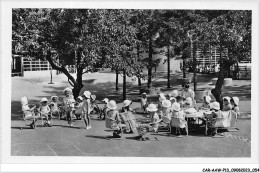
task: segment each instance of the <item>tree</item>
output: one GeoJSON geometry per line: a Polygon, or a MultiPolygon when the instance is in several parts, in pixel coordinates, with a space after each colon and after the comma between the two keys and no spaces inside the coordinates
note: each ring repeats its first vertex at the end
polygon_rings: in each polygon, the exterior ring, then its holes
{"type": "Polygon", "coordinates": [[[225,75],[230,69],[230,67],[238,61],[241,57],[245,56],[249,57],[251,53],[251,11],[245,11],[247,10],[241,11],[236,10],[232,11],[219,12],[219,16],[212,17],[209,23],[208,27],[204,28],[203,36],[205,41],[210,44],[219,48],[220,54],[220,61],[219,59],[220,66],[220,70],[218,75],[218,79],[214,89],[212,89],[212,93],[216,99],[220,104],[222,109],[223,102],[222,99],[222,86],[224,81],[225,75]],[[228,53],[224,52],[224,48],[228,48],[228,53]],[[245,39],[245,41],[242,40],[245,39]]]}

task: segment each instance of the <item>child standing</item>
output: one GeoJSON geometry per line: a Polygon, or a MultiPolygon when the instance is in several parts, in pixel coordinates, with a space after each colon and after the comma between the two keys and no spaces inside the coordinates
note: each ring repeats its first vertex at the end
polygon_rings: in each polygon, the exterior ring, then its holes
{"type": "Polygon", "coordinates": [[[147,94],[145,93],[142,94],[140,105],[141,103],[141,110],[142,108],[144,112],[145,112],[148,105],[147,98],[147,94]]]}
{"type": "Polygon", "coordinates": [[[45,97],[41,99],[41,107],[40,105],[39,110],[41,114],[41,116],[45,117],[46,121],[45,121],[44,125],[47,126],[51,127],[52,126],[51,121],[50,123],[52,117],[51,116],[49,113],[50,113],[50,109],[47,103],[48,102],[47,97],[46,99],[45,97]]]}
{"type": "Polygon", "coordinates": [[[67,119],[69,126],[73,127],[71,126],[73,126],[72,120],[75,110],[75,100],[73,99],[69,99],[67,103],[68,104],[67,111],[67,119]]]}
{"type": "Polygon", "coordinates": [[[187,125],[187,123],[185,119],[184,112],[181,108],[179,103],[175,102],[174,104],[173,102],[172,109],[173,110],[172,117],[173,117],[171,121],[171,125],[172,127],[176,127],[176,131],[177,135],[182,135],[180,134],[185,133],[185,128],[187,125]]]}
{"type": "Polygon", "coordinates": [[[151,122],[153,130],[154,130],[157,134],[158,130],[160,119],[157,113],[157,110],[159,109],[157,109],[155,104],[149,104],[147,108],[146,109],[148,112],[151,118],[151,122]]]}
{"type": "Polygon", "coordinates": [[[62,119],[66,119],[64,118],[67,117],[70,112],[68,102],[69,99],[73,99],[72,90],[69,88],[65,88],[63,91],[63,92],[65,96],[63,99],[62,106],[63,110],[61,111],[63,112],[62,119]]]}
{"type": "Polygon", "coordinates": [[[231,98],[229,97],[224,97],[223,100],[223,107],[222,111],[227,111],[232,110],[232,107],[230,102],[231,98]]]}
{"type": "Polygon", "coordinates": [[[85,91],[83,94],[83,99],[84,97],[83,103],[83,107],[82,105],[83,111],[83,116],[84,114],[83,118],[86,125],[86,129],[89,130],[87,129],[91,129],[91,123],[90,119],[89,115],[90,117],[90,113],[91,109],[90,111],[91,106],[90,99],[91,93],[89,91],[85,91]]]}

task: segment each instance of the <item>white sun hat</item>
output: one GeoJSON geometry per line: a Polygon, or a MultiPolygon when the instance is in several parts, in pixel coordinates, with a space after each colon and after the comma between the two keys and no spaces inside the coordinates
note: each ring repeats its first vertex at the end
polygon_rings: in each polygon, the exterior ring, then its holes
{"type": "Polygon", "coordinates": [[[173,100],[176,102],[176,98],[174,97],[170,97],[170,101],[173,100]]]}
{"type": "Polygon", "coordinates": [[[126,107],[128,106],[133,102],[129,100],[125,100],[123,103],[123,107],[126,107]]]}
{"type": "Polygon", "coordinates": [[[166,100],[166,98],[164,94],[162,93],[160,93],[159,96],[159,101],[163,102],[161,101],[166,100]]]}
{"type": "Polygon", "coordinates": [[[86,98],[90,98],[91,94],[89,91],[85,91],[83,94],[86,98]]]}
{"type": "Polygon", "coordinates": [[[115,101],[114,100],[110,100],[107,104],[107,106],[108,108],[113,110],[117,109],[117,106],[115,101]]]}
{"type": "Polygon", "coordinates": [[[21,98],[21,104],[23,105],[27,105],[28,103],[28,101],[27,96],[26,98],[25,96],[21,98]]]}
{"type": "Polygon", "coordinates": [[[224,99],[222,100],[226,99],[228,102],[229,104],[231,99],[231,98],[227,96],[222,98],[224,99]]]}
{"type": "Polygon", "coordinates": [[[146,95],[148,94],[144,92],[143,94],[142,92],[142,95],[146,95]]]}
{"type": "Polygon", "coordinates": [[[58,98],[58,96],[52,96],[51,99],[52,100],[55,98],[59,99],[58,98]]]}
{"type": "Polygon", "coordinates": [[[162,102],[162,106],[165,108],[167,108],[171,107],[171,101],[169,100],[165,100],[162,102]]]}
{"type": "Polygon", "coordinates": [[[216,102],[213,102],[210,106],[211,109],[220,110],[220,104],[219,103],[215,101],[216,102]]]}
{"type": "Polygon", "coordinates": [[[103,100],[106,104],[107,102],[108,104],[109,100],[108,98],[104,98],[103,100]]]}
{"type": "Polygon", "coordinates": [[[204,96],[206,102],[209,103],[210,103],[211,99],[211,97],[207,95],[208,96],[204,96]]]}
{"type": "Polygon", "coordinates": [[[63,90],[64,95],[66,91],[69,91],[67,92],[72,93],[72,89],[68,87],[63,90]]]}
{"type": "Polygon", "coordinates": [[[173,90],[171,94],[172,97],[177,97],[178,95],[178,90],[173,90]]]}
{"type": "Polygon", "coordinates": [[[185,101],[185,103],[190,104],[191,106],[192,102],[192,98],[191,97],[187,97],[185,101]]]}
{"type": "Polygon", "coordinates": [[[82,96],[78,96],[80,97],[76,97],[82,101],[83,100],[82,96]]]}
{"type": "Polygon", "coordinates": [[[239,102],[239,98],[237,97],[232,97],[233,100],[236,105],[238,106],[239,102]]]}
{"type": "Polygon", "coordinates": [[[40,102],[48,102],[48,100],[45,96],[44,98],[42,98],[40,102]]]}
{"type": "Polygon", "coordinates": [[[172,109],[176,111],[180,111],[181,110],[180,105],[179,103],[175,102],[172,104],[172,109]]]}
{"type": "Polygon", "coordinates": [[[155,104],[149,104],[147,108],[146,109],[147,111],[154,112],[158,110],[155,104]]]}

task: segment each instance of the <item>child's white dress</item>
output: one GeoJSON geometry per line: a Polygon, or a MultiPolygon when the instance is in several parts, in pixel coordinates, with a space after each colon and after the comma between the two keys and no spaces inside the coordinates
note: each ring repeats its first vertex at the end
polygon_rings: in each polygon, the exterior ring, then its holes
{"type": "Polygon", "coordinates": [[[152,126],[154,131],[157,131],[159,126],[159,120],[160,120],[158,115],[155,111],[155,114],[154,112],[151,118],[151,123],[153,123],[153,125],[152,126]]]}
{"type": "Polygon", "coordinates": [[[24,118],[26,119],[33,118],[33,112],[32,114],[31,110],[28,105],[24,105],[22,106],[22,110],[23,112],[25,117],[24,118]]]}

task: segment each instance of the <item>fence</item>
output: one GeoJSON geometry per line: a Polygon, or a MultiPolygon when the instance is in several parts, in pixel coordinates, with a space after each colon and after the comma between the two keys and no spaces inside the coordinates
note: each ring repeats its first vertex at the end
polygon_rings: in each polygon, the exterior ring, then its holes
{"type": "Polygon", "coordinates": [[[51,68],[51,67],[48,61],[44,61],[39,59],[40,60],[25,60],[24,58],[23,65],[23,70],[26,71],[43,71],[50,70],[51,68]]]}

